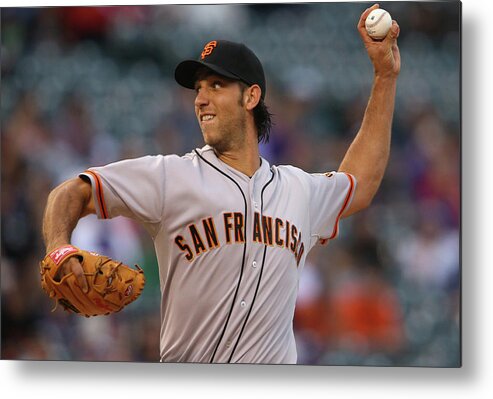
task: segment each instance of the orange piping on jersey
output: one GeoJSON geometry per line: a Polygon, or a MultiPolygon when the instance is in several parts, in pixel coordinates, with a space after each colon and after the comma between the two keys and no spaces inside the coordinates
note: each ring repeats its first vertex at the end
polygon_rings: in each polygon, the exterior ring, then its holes
{"type": "Polygon", "coordinates": [[[108,213],[106,207],[104,198],[103,187],[99,176],[96,172],[88,170],[84,171],[92,176],[93,176],[95,183],[96,197],[98,201],[99,207],[101,211],[101,215],[103,219],[108,219],[108,213]]]}
{"type": "Polygon", "coordinates": [[[352,195],[354,188],[354,182],[353,177],[349,174],[345,173],[348,178],[350,182],[350,187],[347,195],[343,205],[336,219],[334,229],[332,234],[329,238],[329,239],[333,239],[337,234],[338,230],[339,220],[348,205],[352,195]]]}

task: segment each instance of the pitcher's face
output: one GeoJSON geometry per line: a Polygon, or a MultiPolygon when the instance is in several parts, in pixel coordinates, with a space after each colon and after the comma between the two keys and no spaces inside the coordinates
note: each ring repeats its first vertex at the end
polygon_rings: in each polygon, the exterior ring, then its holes
{"type": "Polygon", "coordinates": [[[246,119],[248,113],[244,105],[243,97],[243,91],[239,82],[216,74],[208,74],[199,77],[195,85],[196,94],[195,103],[195,111],[204,139],[205,143],[213,147],[221,153],[241,143],[245,140],[246,119]]]}

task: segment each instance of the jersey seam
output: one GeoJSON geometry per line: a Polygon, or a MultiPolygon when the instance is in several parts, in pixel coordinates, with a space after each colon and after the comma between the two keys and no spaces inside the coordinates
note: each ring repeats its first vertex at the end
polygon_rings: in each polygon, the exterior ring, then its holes
{"type": "Polygon", "coordinates": [[[167,170],[166,166],[167,158],[163,156],[163,170],[164,168],[163,175],[164,182],[163,185],[163,191],[161,207],[161,216],[160,220],[156,221],[156,223],[159,223],[159,228],[156,233],[154,237],[156,237],[162,232],[165,225],[166,224],[162,222],[165,218],[165,214],[166,210],[165,207],[166,199],[165,201],[166,196],[167,182],[168,182],[167,175],[167,170]]]}

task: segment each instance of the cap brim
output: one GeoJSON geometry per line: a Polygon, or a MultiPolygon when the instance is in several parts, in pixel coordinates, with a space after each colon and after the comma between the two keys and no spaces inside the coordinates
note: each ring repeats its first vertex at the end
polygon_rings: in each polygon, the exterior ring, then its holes
{"type": "Polygon", "coordinates": [[[241,80],[237,76],[215,65],[204,62],[193,60],[187,60],[178,64],[175,70],[175,79],[177,83],[184,87],[191,89],[195,88],[196,77],[197,71],[201,68],[205,67],[220,75],[233,79],[241,80]]]}

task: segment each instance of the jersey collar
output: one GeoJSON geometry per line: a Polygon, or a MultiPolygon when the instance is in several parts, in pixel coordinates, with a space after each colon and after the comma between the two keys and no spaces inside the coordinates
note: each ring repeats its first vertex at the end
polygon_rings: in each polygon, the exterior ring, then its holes
{"type": "Polygon", "coordinates": [[[219,159],[216,155],[213,149],[210,145],[205,145],[204,147],[196,149],[197,153],[201,155],[205,159],[225,173],[236,180],[240,180],[249,183],[253,180],[260,182],[265,180],[270,179],[271,175],[269,162],[264,158],[260,157],[261,162],[260,166],[251,178],[243,173],[230,166],[219,159]]]}

